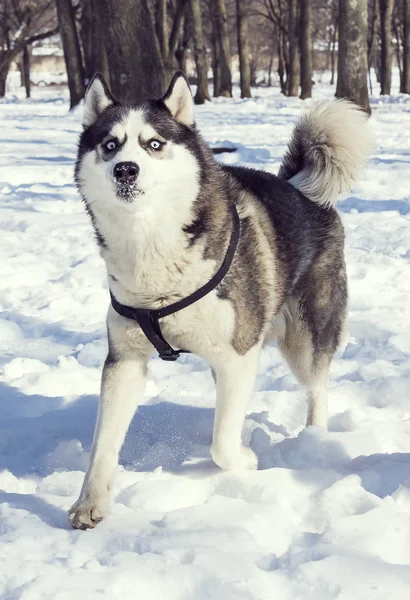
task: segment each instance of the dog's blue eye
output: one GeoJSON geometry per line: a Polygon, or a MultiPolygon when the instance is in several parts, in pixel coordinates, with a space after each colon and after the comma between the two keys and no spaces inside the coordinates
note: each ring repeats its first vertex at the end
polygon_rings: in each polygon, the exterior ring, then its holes
{"type": "Polygon", "coordinates": [[[164,144],[158,140],[157,139],[153,139],[149,141],[149,145],[152,150],[157,151],[161,149],[164,144]]]}
{"type": "Polygon", "coordinates": [[[117,143],[115,140],[111,140],[107,142],[103,145],[104,149],[111,152],[117,148],[117,143]]]}

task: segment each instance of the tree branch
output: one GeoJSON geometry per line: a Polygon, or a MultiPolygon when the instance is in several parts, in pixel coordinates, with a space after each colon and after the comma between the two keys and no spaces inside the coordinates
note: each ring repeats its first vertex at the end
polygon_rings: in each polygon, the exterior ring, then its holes
{"type": "Polygon", "coordinates": [[[43,32],[43,33],[32,36],[24,40],[22,40],[23,46],[23,47],[31,44],[37,41],[40,41],[48,38],[59,33],[59,28],[58,26],[53,29],[43,32]]]}
{"type": "Polygon", "coordinates": [[[182,21],[185,11],[187,0],[179,0],[174,18],[171,32],[169,40],[169,53],[170,57],[173,57],[175,53],[177,47],[180,30],[182,21]]]}

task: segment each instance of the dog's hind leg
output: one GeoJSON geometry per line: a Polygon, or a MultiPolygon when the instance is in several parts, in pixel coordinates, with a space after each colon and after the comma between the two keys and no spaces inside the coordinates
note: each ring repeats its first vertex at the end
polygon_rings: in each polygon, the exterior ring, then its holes
{"type": "Polygon", "coordinates": [[[231,348],[229,354],[221,356],[221,360],[212,364],[216,374],[217,392],[217,399],[213,435],[213,441],[211,451],[214,462],[223,469],[257,469],[257,457],[251,449],[242,444],[242,431],[247,408],[254,385],[260,351],[259,343],[242,356],[238,354],[231,348]]]}
{"type": "Polygon", "coordinates": [[[101,393],[98,415],[88,469],[78,501],[73,506],[69,512],[70,523],[74,528],[83,529],[94,527],[108,514],[110,494],[118,461],[118,456],[128,428],[144,389],[146,368],[146,360],[135,353],[120,357],[113,352],[113,357],[109,354],[105,362],[102,376],[101,393]]]}
{"type": "Polygon", "coordinates": [[[288,301],[283,310],[286,325],[284,330],[278,335],[278,346],[299,382],[306,388],[308,405],[306,426],[315,425],[327,428],[327,404],[329,367],[334,354],[342,339],[346,314],[347,294],[344,264],[337,274],[327,273],[325,280],[320,280],[317,270],[307,276],[304,287],[304,293],[288,301]]]}
{"type": "Polygon", "coordinates": [[[282,353],[299,382],[307,389],[308,412],[306,425],[317,425],[327,427],[327,399],[328,373],[331,357],[315,355],[315,351],[311,331],[296,307],[286,310],[286,326],[284,334],[278,337],[278,345],[282,353]]]}

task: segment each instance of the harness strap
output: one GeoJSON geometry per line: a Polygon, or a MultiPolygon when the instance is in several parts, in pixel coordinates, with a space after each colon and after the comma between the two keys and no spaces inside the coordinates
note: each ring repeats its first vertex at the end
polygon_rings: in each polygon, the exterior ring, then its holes
{"type": "Polygon", "coordinates": [[[178,301],[160,309],[141,309],[123,305],[117,301],[112,292],[110,291],[112,307],[117,313],[126,318],[136,321],[140,326],[143,332],[148,339],[157,350],[161,359],[168,361],[173,361],[178,359],[181,353],[187,353],[190,351],[184,350],[176,350],[172,348],[165,339],[162,334],[158,319],[170,315],[191,305],[206,295],[216,287],[223,279],[227,273],[232,263],[239,240],[240,232],[240,220],[236,207],[232,204],[231,208],[233,217],[231,238],[229,244],[224,260],[218,270],[208,282],[188,296],[178,301]]]}

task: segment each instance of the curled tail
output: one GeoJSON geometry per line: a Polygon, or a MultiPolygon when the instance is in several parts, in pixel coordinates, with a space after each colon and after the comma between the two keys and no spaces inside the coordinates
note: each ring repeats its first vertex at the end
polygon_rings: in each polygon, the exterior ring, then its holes
{"type": "Polygon", "coordinates": [[[372,138],[367,115],[357,105],[345,100],[332,100],[319,103],[303,114],[295,126],[292,137],[279,172],[279,177],[287,180],[311,200],[324,206],[335,206],[338,195],[350,190],[364,165],[372,148],[372,138]]]}

